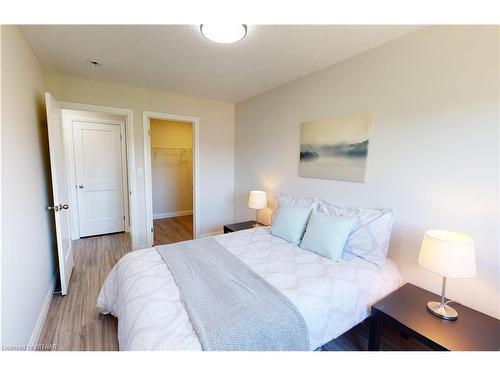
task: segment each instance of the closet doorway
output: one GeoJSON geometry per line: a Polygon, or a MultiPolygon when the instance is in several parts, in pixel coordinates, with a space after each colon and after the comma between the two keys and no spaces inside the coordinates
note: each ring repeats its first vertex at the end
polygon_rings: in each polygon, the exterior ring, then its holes
{"type": "Polygon", "coordinates": [[[196,141],[197,119],[181,116],[144,112],[146,181],[147,219],[150,228],[148,242],[152,245],[159,245],[189,240],[196,237],[196,172],[196,141]]]}

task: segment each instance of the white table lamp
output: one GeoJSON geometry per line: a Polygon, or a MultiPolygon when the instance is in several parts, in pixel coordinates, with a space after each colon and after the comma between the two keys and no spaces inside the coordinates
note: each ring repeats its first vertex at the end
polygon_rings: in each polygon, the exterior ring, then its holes
{"type": "Polygon", "coordinates": [[[257,216],[256,225],[254,226],[258,227],[259,225],[259,210],[267,207],[267,197],[266,192],[262,191],[250,191],[249,196],[248,203],[248,207],[256,210],[257,212],[257,216]]]}
{"type": "Polygon", "coordinates": [[[456,320],[458,316],[456,310],[448,306],[445,302],[446,279],[449,277],[454,278],[463,278],[474,277],[476,273],[475,254],[473,240],[469,237],[463,234],[444,230],[427,230],[424,235],[418,260],[419,264],[431,271],[439,274],[443,277],[441,298],[441,302],[429,302],[426,307],[431,313],[442,319],[449,320],[456,320]]]}

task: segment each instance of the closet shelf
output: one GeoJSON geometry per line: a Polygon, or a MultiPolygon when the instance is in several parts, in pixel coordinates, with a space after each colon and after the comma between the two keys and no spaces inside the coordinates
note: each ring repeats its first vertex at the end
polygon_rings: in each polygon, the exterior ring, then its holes
{"type": "Polygon", "coordinates": [[[151,149],[152,157],[152,161],[155,161],[158,157],[165,156],[179,156],[179,162],[183,161],[183,157],[185,162],[186,160],[187,162],[187,152],[191,152],[193,150],[190,148],[175,148],[169,147],[152,147],[151,149]]]}

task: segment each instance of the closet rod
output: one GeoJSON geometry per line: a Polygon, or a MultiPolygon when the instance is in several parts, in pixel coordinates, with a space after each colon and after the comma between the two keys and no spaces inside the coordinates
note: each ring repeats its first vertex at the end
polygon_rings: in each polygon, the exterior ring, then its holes
{"type": "MultiPolygon", "coordinates": [[[[176,154],[170,154],[170,156],[176,156],[180,155],[179,162],[181,162],[183,157],[185,158],[185,161],[187,161],[187,153],[188,151],[192,151],[192,149],[188,148],[151,148],[152,153],[153,153],[151,161],[156,161],[157,157],[159,156],[158,154],[159,152],[161,157],[161,152],[163,151],[167,151],[171,150],[179,152],[176,154]]],[[[169,154],[163,154],[163,156],[167,156],[169,154]]]]}
{"type": "Polygon", "coordinates": [[[188,150],[192,150],[191,148],[187,148],[171,147],[153,147],[150,149],[165,150],[184,150],[182,151],[188,150]]]}

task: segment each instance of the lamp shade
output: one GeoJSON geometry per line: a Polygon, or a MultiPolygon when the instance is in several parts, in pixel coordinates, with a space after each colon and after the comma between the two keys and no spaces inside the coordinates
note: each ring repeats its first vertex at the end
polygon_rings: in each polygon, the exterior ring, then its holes
{"type": "Polygon", "coordinates": [[[249,196],[248,203],[248,207],[254,209],[263,209],[267,207],[267,197],[266,192],[262,191],[250,191],[249,196]]]}
{"type": "Polygon", "coordinates": [[[418,260],[419,264],[433,272],[437,273],[445,277],[460,278],[474,277],[476,274],[475,254],[473,240],[468,236],[463,234],[450,231],[440,230],[427,230],[424,235],[418,260]]]}

